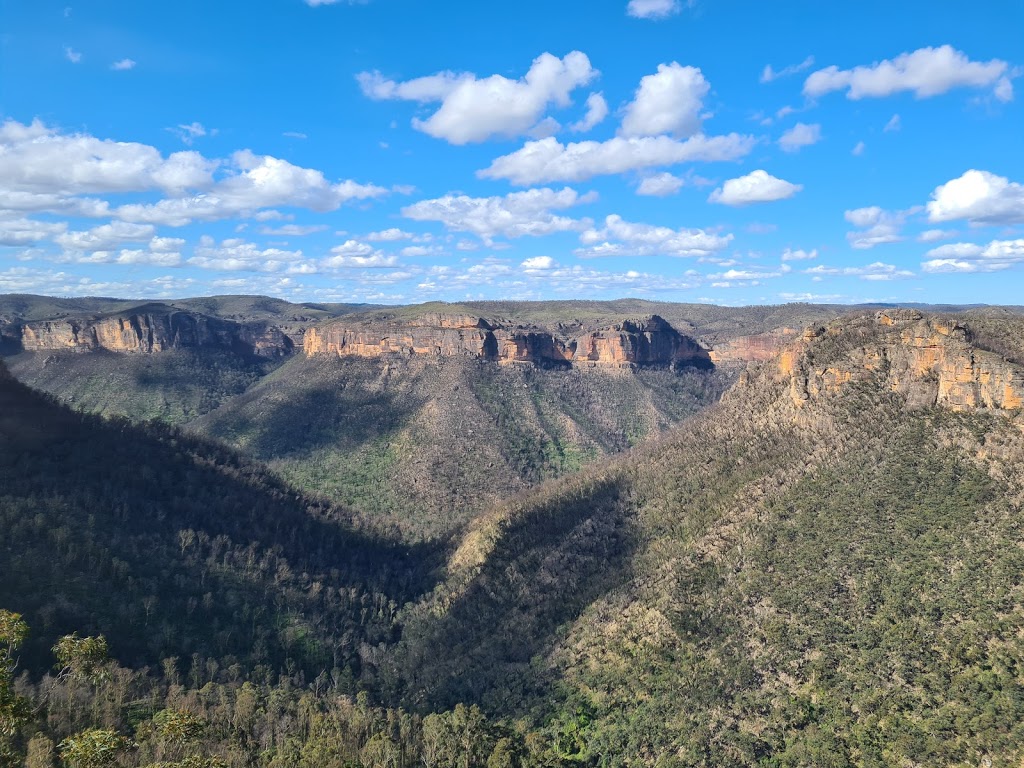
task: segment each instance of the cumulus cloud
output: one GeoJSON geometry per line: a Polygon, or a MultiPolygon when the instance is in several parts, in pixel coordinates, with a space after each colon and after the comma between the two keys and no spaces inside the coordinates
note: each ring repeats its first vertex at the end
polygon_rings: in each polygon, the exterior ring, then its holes
{"type": "Polygon", "coordinates": [[[585,54],[574,50],[561,59],[547,52],[535,59],[525,77],[515,80],[499,75],[478,79],[475,74],[446,72],[402,82],[386,79],[378,72],[363,72],[356,77],[365,95],[375,100],[394,99],[429,103],[440,102],[441,106],[426,120],[413,119],[413,126],[418,130],[457,145],[484,141],[493,137],[512,137],[526,135],[542,121],[545,112],[550,104],[565,108],[570,104],[572,91],[591,82],[598,74],[585,54]]]}
{"type": "Polygon", "coordinates": [[[330,228],[326,225],[305,225],[288,224],[277,227],[261,227],[259,231],[262,234],[274,236],[305,236],[324,231],[330,228]]]}
{"type": "Polygon", "coordinates": [[[582,258],[613,256],[654,256],[661,255],[681,257],[704,257],[716,254],[727,248],[733,238],[732,234],[722,235],[710,233],[700,229],[676,229],[626,221],[617,215],[610,215],[605,220],[604,226],[600,229],[592,228],[581,233],[580,239],[585,247],[575,250],[575,254],[582,258]]]}
{"type": "Polygon", "coordinates": [[[653,136],[667,134],[680,138],[688,137],[700,131],[703,100],[710,88],[699,68],[672,63],[659,65],[657,73],[643,77],[632,102],[627,105],[619,134],[628,137],[653,136]]]}
{"type": "Polygon", "coordinates": [[[787,248],[782,254],[781,259],[783,262],[792,261],[809,260],[816,259],[818,255],[817,249],[806,251],[802,249],[795,250],[787,248]]]}
{"type": "Polygon", "coordinates": [[[402,230],[398,228],[389,228],[381,231],[372,232],[366,235],[365,240],[372,242],[391,242],[407,240],[411,240],[417,242],[428,242],[432,237],[428,234],[418,234],[402,230]]]}
{"type": "Polygon", "coordinates": [[[948,244],[928,251],[926,257],[932,257],[922,263],[922,270],[931,273],[966,273],[999,271],[1018,265],[1024,264],[1024,238],[1015,240],[993,241],[986,245],[967,243],[948,244]]]}
{"type": "Polygon", "coordinates": [[[119,207],[116,212],[119,218],[129,221],[181,226],[195,220],[208,221],[252,213],[262,209],[288,206],[300,207],[319,212],[333,211],[349,201],[377,198],[388,193],[387,189],[374,185],[365,185],[349,180],[331,184],[320,171],[301,167],[271,156],[258,156],[247,150],[233,153],[231,164],[235,171],[219,181],[203,194],[193,196],[162,200],[153,204],[132,204],[119,207]]]}
{"type": "Polygon", "coordinates": [[[667,136],[623,138],[618,137],[602,142],[591,141],[563,144],[552,138],[528,142],[516,152],[495,159],[489,167],[476,173],[481,178],[506,179],[517,185],[525,185],[561,181],[582,181],[593,177],[685,162],[731,161],[743,157],[751,151],[757,141],[752,137],[733,133],[723,136],[708,137],[698,134],[682,142],[667,136]]]}
{"type": "Polygon", "coordinates": [[[607,103],[602,93],[591,93],[586,102],[587,111],[584,117],[579,121],[570,125],[569,129],[575,132],[585,132],[590,130],[602,122],[607,117],[609,110],[607,103]]]}
{"type": "Polygon", "coordinates": [[[766,65],[758,81],[763,84],[769,83],[780,78],[789,76],[803,71],[813,66],[815,60],[813,56],[809,56],[798,64],[785,67],[781,70],[775,71],[771,65],[766,65]]]}
{"type": "Polygon", "coordinates": [[[76,51],[70,47],[65,47],[65,56],[67,60],[74,64],[80,63],[82,59],[82,55],[80,52],[76,51]]]}
{"type": "Polygon", "coordinates": [[[860,267],[845,267],[839,268],[820,265],[804,270],[805,274],[811,275],[815,279],[820,279],[826,276],[853,276],[870,281],[884,281],[914,277],[914,273],[908,270],[900,269],[894,265],[881,262],[875,262],[866,266],[860,267]]]}
{"type": "Polygon", "coordinates": [[[733,206],[741,206],[750,204],[776,201],[790,198],[803,189],[802,185],[792,183],[772,176],[765,171],[758,169],[744,176],[726,181],[723,186],[714,190],[708,198],[709,202],[733,206]]]}
{"type": "Polygon", "coordinates": [[[833,66],[814,72],[806,79],[803,90],[806,96],[817,97],[835,91],[846,90],[847,98],[855,100],[872,97],[885,97],[900,92],[911,91],[918,99],[936,96],[959,87],[983,88],[995,87],[1001,90],[995,95],[1012,98],[1012,88],[1008,95],[1002,82],[1009,68],[1007,62],[996,59],[986,62],[971,61],[968,56],[948,44],[937,48],[927,47],[867,66],[859,66],[845,71],[833,66]]]}
{"type": "Polygon", "coordinates": [[[862,250],[869,249],[877,245],[899,242],[906,239],[900,234],[908,213],[914,213],[915,209],[908,211],[887,211],[877,206],[872,206],[844,211],[845,220],[861,231],[848,232],[846,236],[852,248],[862,250]]]}
{"type": "Polygon", "coordinates": [[[276,272],[303,259],[302,251],[291,251],[274,248],[262,248],[256,244],[235,238],[223,240],[218,246],[210,237],[203,237],[194,250],[194,255],[186,261],[189,265],[205,269],[228,271],[245,271],[276,272]]]}
{"type": "Polygon", "coordinates": [[[125,58],[120,60],[116,61],[111,64],[111,69],[117,71],[126,71],[135,68],[137,62],[129,58],[125,58]]]}
{"type": "Polygon", "coordinates": [[[637,189],[637,194],[648,196],[657,196],[662,197],[676,194],[684,185],[684,180],[670,173],[665,172],[644,178],[639,185],[637,189]]]}
{"type": "Polygon", "coordinates": [[[956,236],[958,233],[954,230],[931,229],[922,232],[918,235],[917,240],[924,243],[934,242],[945,239],[950,239],[956,236]]]}
{"type": "Polygon", "coordinates": [[[449,195],[439,198],[420,201],[402,209],[403,215],[413,220],[442,222],[449,230],[474,233],[488,244],[496,237],[518,238],[524,236],[539,236],[580,229],[587,226],[587,222],[557,215],[553,211],[569,208],[595,199],[592,195],[580,195],[569,187],[557,191],[549,188],[532,189],[501,196],[475,198],[464,195],[449,195]]]}
{"type": "Polygon", "coordinates": [[[787,131],[783,133],[778,142],[781,149],[787,152],[798,152],[802,147],[812,145],[818,143],[821,139],[821,128],[820,124],[806,124],[799,122],[787,131]]]}
{"type": "Polygon", "coordinates": [[[1011,224],[1024,222],[1024,185],[986,171],[972,170],[967,171],[960,177],[944,184],[935,189],[927,206],[929,220],[936,223],[961,219],[965,219],[974,224],[1011,224]]]}
{"type": "Polygon", "coordinates": [[[528,272],[545,271],[550,270],[557,266],[555,260],[549,256],[538,256],[524,259],[520,265],[523,270],[528,272]]]}
{"type": "Polygon", "coordinates": [[[60,234],[54,238],[54,242],[69,251],[98,251],[111,250],[126,242],[136,242],[149,240],[155,235],[155,229],[152,225],[144,224],[134,224],[121,221],[115,221],[83,231],[71,231],[60,234]]]}
{"type": "MultiPolygon", "coordinates": [[[[173,128],[166,129],[176,135],[187,145],[191,146],[195,139],[206,136],[208,133],[207,129],[199,122],[193,122],[190,124],[180,124],[173,128]]],[[[212,135],[216,134],[216,130],[208,132],[212,135]]]]}
{"type": "Polygon", "coordinates": [[[68,225],[63,222],[46,222],[21,217],[17,218],[0,219],[0,246],[28,246],[44,240],[48,240],[66,231],[68,225]]]}
{"type": "Polygon", "coordinates": [[[332,255],[320,262],[323,267],[329,269],[370,268],[374,269],[394,267],[397,263],[397,257],[393,255],[387,255],[370,245],[354,240],[348,240],[330,250],[332,255]]]}

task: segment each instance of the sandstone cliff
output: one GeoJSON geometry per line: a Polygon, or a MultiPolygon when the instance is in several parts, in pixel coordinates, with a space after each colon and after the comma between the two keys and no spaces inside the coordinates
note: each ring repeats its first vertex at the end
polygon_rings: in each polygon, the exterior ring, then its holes
{"type": "Polygon", "coordinates": [[[765,333],[737,337],[716,345],[710,351],[710,359],[716,365],[733,365],[751,362],[762,362],[773,359],[801,333],[797,328],[782,327],[765,333]]]}
{"type": "Polygon", "coordinates": [[[556,331],[538,327],[518,325],[504,321],[461,315],[428,315],[408,321],[386,323],[350,320],[308,329],[303,340],[306,356],[333,354],[344,356],[375,357],[392,354],[404,355],[469,356],[505,364],[524,363],[543,365],[589,365],[619,367],[672,364],[711,366],[709,353],[692,339],[681,334],[662,318],[655,316],[637,320],[627,320],[609,327],[591,330],[560,328],[556,331]]]}
{"type": "Polygon", "coordinates": [[[868,317],[807,331],[778,357],[777,374],[789,382],[789,393],[795,405],[800,406],[821,396],[836,393],[859,382],[878,381],[892,391],[904,394],[911,406],[940,405],[960,410],[982,408],[1019,411],[1024,407],[1024,371],[997,354],[978,348],[972,344],[969,328],[951,319],[925,316],[915,310],[885,310],[868,317]]]}
{"type": "Polygon", "coordinates": [[[244,324],[208,317],[201,314],[170,310],[157,306],[109,316],[89,316],[22,323],[18,329],[18,345],[25,351],[84,351],[102,350],[132,354],[149,354],[180,348],[217,347],[264,357],[279,357],[290,353],[293,345],[290,339],[278,328],[262,323],[244,324]]]}

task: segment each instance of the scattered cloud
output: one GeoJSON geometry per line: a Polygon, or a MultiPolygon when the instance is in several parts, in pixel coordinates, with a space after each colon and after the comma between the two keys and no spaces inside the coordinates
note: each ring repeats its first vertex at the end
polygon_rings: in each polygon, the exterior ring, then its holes
{"type": "Polygon", "coordinates": [[[632,101],[626,107],[619,134],[626,137],[641,137],[667,134],[677,138],[685,138],[700,132],[703,100],[711,88],[699,68],[672,63],[659,65],[657,73],[643,77],[632,101]]]}
{"type": "Polygon", "coordinates": [[[847,240],[852,248],[860,250],[869,249],[882,244],[900,242],[905,239],[900,233],[908,215],[921,209],[913,209],[906,211],[887,211],[877,206],[870,206],[843,212],[845,220],[861,230],[847,233],[847,240]]]}
{"type": "Polygon", "coordinates": [[[602,93],[591,93],[586,102],[587,111],[584,117],[579,121],[570,125],[569,129],[575,132],[587,132],[602,122],[607,117],[609,110],[607,103],[602,93]]]}
{"type": "Polygon", "coordinates": [[[18,217],[18,218],[0,219],[0,246],[17,247],[29,246],[42,241],[50,239],[65,232],[67,228],[66,222],[47,222],[18,217]]]}
{"type": "Polygon", "coordinates": [[[291,131],[286,131],[282,133],[282,136],[295,139],[304,140],[308,138],[307,134],[301,132],[291,131]]]}
{"type": "Polygon", "coordinates": [[[125,71],[135,69],[137,62],[134,60],[129,58],[126,58],[116,61],[111,64],[111,69],[117,71],[125,71]]]}
{"type": "Polygon", "coordinates": [[[656,175],[645,177],[640,183],[637,189],[637,194],[647,196],[656,196],[660,197],[669,196],[677,193],[684,185],[684,180],[670,173],[665,172],[656,175]]]}
{"type": "Polygon", "coordinates": [[[446,72],[402,82],[386,79],[378,72],[363,72],[356,76],[364,94],[374,100],[409,100],[421,103],[442,103],[436,112],[425,120],[413,119],[413,128],[456,145],[481,142],[494,137],[525,136],[542,121],[544,113],[551,103],[563,108],[569,106],[572,91],[591,82],[598,74],[585,54],[574,50],[561,59],[547,52],[535,59],[525,77],[514,81],[498,74],[479,79],[473,74],[446,72]]]}
{"type": "Polygon", "coordinates": [[[549,188],[532,189],[503,196],[475,198],[464,195],[447,195],[440,198],[420,201],[402,209],[403,216],[413,220],[442,222],[449,230],[474,233],[489,245],[495,237],[517,238],[524,236],[539,236],[585,228],[589,222],[557,215],[552,211],[565,209],[595,200],[594,195],[580,195],[573,189],[567,187],[557,191],[549,188]]]}
{"type": "Polygon", "coordinates": [[[429,241],[430,235],[419,235],[396,228],[390,228],[383,230],[369,233],[365,238],[369,242],[392,242],[408,240],[419,242],[429,241]]]}
{"type": "Polygon", "coordinates": [[[662,19],[679,13],[682,9],[682,3],[678,0],[630,0],[627,6],[627,15],[635,18],[646,19],[662,19]]]}
{"type": "Polygon", "coordinates": [[[775,71],[771,65],[766,65],[758,81],[763,84],[772,82],[780,78],[789,76],[806,70],[813,66],[815,60],[813,56],[807,56],[801,63],[785,67],[781,70],[775,71]]]}
{"type": "Polygon", "coordinates": [[[303,256],[302,251],[291,251],[274,248],[262,248],[256,244],[235,238],[223,240],[218,246],[212,238],[204,236],[194,250],[194,255],[186,261],[189,265],[205,269],[234,271],[277,272],[301,260],[303,256]]]}
{"type": "Polygon", "coordinates": [[[538,256],[526,259],[520,263],[520,267],[525,271],[546,271],[552,269],[557,266],[555,260],[549,256],[538,256]]]}
{"type": "Polygon", "coordinates": [[[772,176],[763,170],[756,170],[747,175],[726,181],[722,187],[716,189],[708,198],[709,202],[733,206],[740,206],[756,203],[771,202],[790,198],[803,189],[802,185],[792,183],[772,176]]]}
{"type": "Polygon", "coordinates": [[[886,132],[898,132],[901,128],[901,119],[899,114],[894,114],[885,125],[883,131],[886,132]]]}
{"type": "Polygon", "coordinates": [[[862,156],[866,148],[865,142],[859,141],[853,148],[850,153],[855,156],[862,156]]]}
{"type": "Polygon", "coordinates": [[[804,273],[810,275],[816,279],[831,276],[855,276],[867,281],[884,281],[914,277],[914,273],[908,270],[901,269],[893,265],[880,262],[875,262],[866,266],[860,267],[831,267],[820,265],[806,269],[804,273]]]}
{"type": "Polygon", "coordinates": [[[216,129],[209,131],[199,122],[193,122],[190,124],[180,124],[166,130],[178,136],[184,144],[191,146],[196,139],[210,135],[216,135],[217,131],[216,129]]]}
{"type": "Polygon", "coordinates": [[[996,59],[986,62],[971,61],[967,55],[947,45],[936,48],[927,47],[867,66],[859,66],[845,71],[833,66],[814,72],[806,79],[803,90],[808,97],[818,97],[834,91],[846,90],[848,99],[876,98],[889,96],[901,92],[910,91],[919,99],[937,96],[959,87],[981,88],[994,87],[1005,101],[1012,97],[1012,84],[1007,94],[1005,76],[1010,68],[1007,62],[996,59]]]}
{"type": "Polygon", "coordinates": [[[920,242],[928,243],[946,239],[950,239],[957,236],[958,232],[954,230],[931,229],[921,232],[916,239],[920,242]]]}
{"type": "Polygon", "coordinates": [[[965,219],[976,225],[985,224],[1007,224],[1024,223],[1024,186],[989,172],[971,169],[967,171],[960,177],[944,184],[935,189],[927,206],[929,220],[935,223],[965,219]]]}
{"type": "Polygon", "coordinates": [[[65,47],[64,50],[65,56],[67,60],[74,64],[80,63],[83,57],[82,53],[77,51],[70,47],[65,47]]]}
{"type": "Polygon", "coordinates": [[[305,225],[288,224],[278,227],[260,227],[260,234],[275,236],[305,236],[316,233],[325,231],[329,229],[329,225],[305,225]]]}
{"type": "Polygon", "coordinates": [[[812,145],[818,143],[821,139],[821,128],[820,124],[806,124],[799,122],[787,131],[783,133],[778,142],[781,149],[786,152],[797,152],[803,147],[812,145]]]}
{"type": "Polygon", "coordinates": [[[571,182],[587,180],[593,177],[685,162],[707,162],[736,160],[748,154],[757,143],[753,137],[733,133],[722,136],[709,137],[699,134],[681,142],[668,136],[624,138],[619,136],[603,142],[589,141],[563,144],[552,138],[528,142],[520,150],[495,159],[489,167],[476,173],[480,178],[506,179],[519,186],[562,181],[571,182]]]}
{"type": "Polygon", "coordinates": [[[115,221],[83,231],[69,231],[56,236],[53,240],[64,249],[70,251],[102,251],[111,250],[126,242],[148,241],[155,235],[155,227],[147,224],[136,224],[120,221],[115,221]]]}
{"type": "Polygon", "coordinates": [[[656,256],[699,257],[715,255],[728,247],[733,238],[732,234],[722,235],[710,233],[700,229],[674,229],[646,224],[627,222],[617,215],[611,215],[606,218],[604,227],[600,229],[591,228],[581,234],[580,239],[585,247],[576,250],[575,254],[582,258],[613,256],[656,256]]]}
{"type": "Polygon", "coordinates": [[[815,249],[808,251],[801,249],[793,250],[788,248],[782,253],[781,260],[784,262],[792,261],[811,260],[816,259],[818,255],[817,249],[815,249]]]}
{"type": "Polygon", "coordinates": [[[1024,238],[1015,240],[993,241],[986,245],[967,243],[948,244],[928,251],[926,257],[932,257],[922,263],[922,271],[932,273],[968,273],[1001,271],[1024,263],[1024,238]]]}

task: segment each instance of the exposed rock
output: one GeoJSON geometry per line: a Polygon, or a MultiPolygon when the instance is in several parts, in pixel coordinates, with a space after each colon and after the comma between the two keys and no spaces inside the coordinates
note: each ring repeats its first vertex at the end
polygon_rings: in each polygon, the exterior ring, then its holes
{"type": "Polygon", "coordinates": [[[968,327],[948,318],[927,317],[914,310],[884,310],[858,324],[846,321],[842,324],[805,332],[801,339],[785,349],[777,359],[778,374],[789,380],[791,398],[797,406],[824,395],[837,393],[852,383],[873,380],[905,395],[909,405],[915,407],[940,405],[956,409],[984,408],[1014,411],[1024,408],[1024,378],[1019,368],[998,355],[972,346],[968,327]]]}
{"type": "Polygon", "coordinates": [[[407,322],[338,322],[306,331],[303,349],[308,356],[330,354],[375,357],[392,354],[451,356],[466,355],[507,364],[524,363],[547,365],[594,365],[620,367],[639,365],[711,365],[709,353],[693,340],[679,333],[663,319],[657,316],[636,320],[627,320],[610,327],[568,335],[561,329],[557,332],[542,328],[518,326],[501,321],[469,316],[440,314],[423,316],[407,322]]]}
{"type": "Polygon", "coordinates": [[[100,350],[131,354],[149,354],[180,348],[213,347],[232,349],[263,357],[277,357],[289,354],[293,343],[280,329],[260,323],[243,324],[212,318],[195,313],[156,309],[102,317],[84,317],[24,323],[20,326],[19,345],[25,351],[51,351],[62,350],[82,352],[100,350]]]}
{"type": "Polygon", "coordinates": [[[780,353],[800,332],[797,328],[782,327],[765,333],[746,336],[740,336],[715,346],[710,351],[710,359],[716,365],[744,364],[750,362],[762,362],[770,360],[780,353]]]}

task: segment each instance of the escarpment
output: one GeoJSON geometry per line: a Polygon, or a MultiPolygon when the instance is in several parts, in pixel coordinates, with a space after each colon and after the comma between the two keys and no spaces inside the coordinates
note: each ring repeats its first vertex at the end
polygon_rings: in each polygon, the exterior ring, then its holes
{"type": "Polygon", "coordinates": [[[264,323],[243,324],[183,311],[171,310],[159,306],[115,315],[75,317],[24,323],[8,329],[7,334],[24,352],[67,351],[82,352],[100,350],[130,354],[151,354],[173,349],[206,347],[230,349],[261,357],[275,358],[289,354],[293,347],[293,341],[278,328],[264,323]]]}
{"type": "Polygon", "coordinates": [[[789,383],[789,395],[798,407],[819,397],[837,393],[860,382],[878,382],[891,391],[905,395],[909,405],[918,407],[939,405],[958,410],[983,408],[1019,412],[1024,406],[1024,371],[998,354],[981,349],[973,344],[969,327],[949,318],[926,316],[914,310],[884,310],[875,314],[805,331],[801,338],[783,351],[777,359],[777,374],[789,383]]]}
{"type": "Polygon", "coordinates": [[[777,355],[800,334],[800,329],[783,327],[764,333],[737,337],[716,345],[710,351],[710,359],[716,365],[744,364],[750,362],[762,362],[770,360],[777,355]]]}
{"type": "Polygon", "coordinates": [[[304,337],[304,351],[307,356],[330,355],[365,357],[400,355],[468,356],[505,364],[525,363],[541,365],[572,366],[589,365],[615,367],[686,365],[709,368],[712,364],[708,351],[692,339],[679,333],[666,321],[657,315],[635,320],[626,320],[608,327],[595,329],[559,326],[556,330],[479,317],[459,315],[426,315],[414,320],[385,322],[348,320],[308,329],[304,337]]]}

